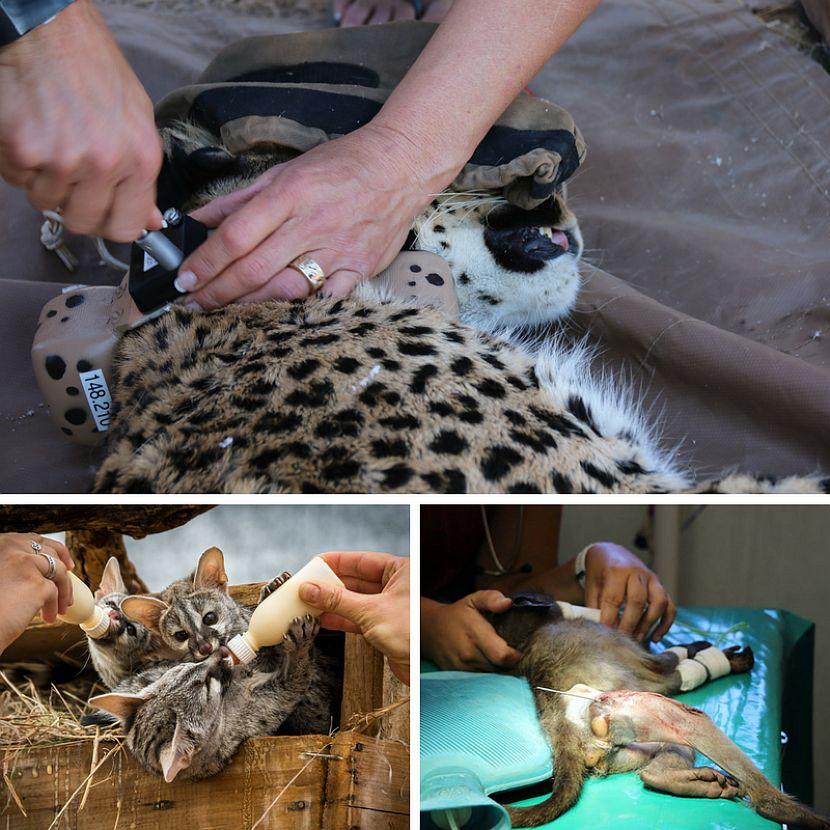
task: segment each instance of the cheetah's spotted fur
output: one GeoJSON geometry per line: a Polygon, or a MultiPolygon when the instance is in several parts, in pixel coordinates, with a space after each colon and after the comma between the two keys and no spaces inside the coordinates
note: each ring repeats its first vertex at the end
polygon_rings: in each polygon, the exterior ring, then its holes
{"type": "MultiPolygon", "coordinates": [[[[179,307],[122,338],[115,364],[114,413],[106,458],[95,481],[98,492],[548,493],[642,493],[687,491],[692,480],[660,445],[632,399],[611,380],[592,377],[587,350],[554,341],[535,353],[501,327],[522,322],[555,319],[568,311],[577,290],[576,256],[559,257],[536,274],[510,274],[485,246],[482,235],[491,205],[477,197],[465,206],[456,193],[439,202],[416,224],[420,246],[443,254],[451,264],[459,293],[462,321],[449,322],[437,311],[379,295],[370,284],[346,300],[321,299],[236,306],[200,314],[179,307]],[[547,303],[539,303],[540,284],[548,294],[547,303]]],[[[703,492],[823,492],[829,488],[827,479],[772,479],[738,475],[700,485],[703,492]]],[[[559,193],[552,207],[552,225],[567,228],[579,244],[577,223],[559,193]]],[[[209,184],[210,196],[244,186],[263,165],[261,157],[247,173],[209,184]]]]}

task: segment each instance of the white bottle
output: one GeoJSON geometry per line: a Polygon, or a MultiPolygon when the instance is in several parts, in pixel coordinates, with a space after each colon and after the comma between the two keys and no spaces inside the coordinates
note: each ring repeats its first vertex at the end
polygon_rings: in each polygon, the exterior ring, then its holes
{"type": "Polygon", "coordinates": [[[79,625],[86,634],[95,639],[100,639],[108,633],[111,621],[109,617],[100,607],[96,606],[92,592],[87,585],[70,571],[69,576],[72,582],[73,592],[73,602],[64,614],[59,614],[58,618],[65,622],[79,625]]]}
{"type": "Polygon", "coordinates": [[[235,636],[228,642],[227,647],[239,663],[250,663],[256,656],[257,651],[263,647],[280,644],[291,623],[295,618],[310,614],[316,617],[321,615],[322,611],[308,605],[299,598],[298,592],[300,585],[307,581],[314,581],[335,586],[344,587],[342,582],[321,557],[315,557],[262,602],[257,607],[252,614],[248,629],[244,634],[235,636]]]}

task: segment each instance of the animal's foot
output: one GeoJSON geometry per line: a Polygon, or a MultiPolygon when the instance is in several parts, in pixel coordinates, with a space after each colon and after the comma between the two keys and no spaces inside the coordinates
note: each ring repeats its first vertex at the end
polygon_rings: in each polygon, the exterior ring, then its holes
{"type": "Polygon", "coordinates": [[[295,618],[290,625],[283,642],[283,647],[286,652],[297,652],[310,647],[320,628],[319,620],[311,615],[307,614],[303,616],[295,618]]]}
{"type": "Polygon", "coordinates": [[[744,796],[745,790],[738,781],[731,776],[709,767],[695,767],[688,769],[643,769],[640,774],[641,779],[647,788],[653,789],[680,796],[706,798],[740,798],[744,796]]]}
{"type": "Polygon", "coordinates": [[[736,645],[726,649],[723,652],[729,662],[732,674],[737,674],[749,672],[754,666],[754,653],[750,646],[740,646],[736,645]]]}
{"type": "Polygon", "coordinates": [[[259,602],[261,602],[285,583],[291,576],[290,572],[284,571],[261,588],[259,596],[259,602]]]}

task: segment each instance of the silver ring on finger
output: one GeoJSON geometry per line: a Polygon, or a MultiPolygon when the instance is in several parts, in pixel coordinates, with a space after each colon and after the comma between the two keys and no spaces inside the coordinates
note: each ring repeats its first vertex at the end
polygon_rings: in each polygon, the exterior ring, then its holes
{"type": "Polygon", "coordinates": [[[323,269],[316,260],[306,255],[301,255],[290,262],[288,266],[302,274],[310,284],[312,294],[319,290],[324,284],[327,278],[323,269]]]}
{"type": "Polygon", "coordinates": [[[35,553],[39,553],[41,551],[42,547],[39,543],[35,541],[31,541],[30,543],[32,548],[35,553]]]}
{"type": "Polygon", "coordinates": [[[57,569],[57,564],[55,558],[50,555],[36,550],[36,555],[43,556],[48,561],[48,569],[46,574],[44,575],[47,580],[53,581],[55,577],[57,569]]]}

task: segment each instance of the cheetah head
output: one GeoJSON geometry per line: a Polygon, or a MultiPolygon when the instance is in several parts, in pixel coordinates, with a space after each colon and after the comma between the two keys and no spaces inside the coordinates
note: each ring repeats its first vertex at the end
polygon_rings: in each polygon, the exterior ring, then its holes
{"type": "Polygon", "coordinates": [[[416,222],[416,248],[438,253],[447,260],[454,276],[462,320],[481,328],[537,326],[562,318],[573,308],[580,283],[578,264],[584,244],[576,217],[567,205],[563,189],[533,211],[523,210],[492,194],[445,193],[416,222]]]}
{"type": "MultiPolygon", "coordinates": [[[[414,222],[415,248],[440,254],[448,261],[455,281],[462,320],[484,330],[538,326],[562,318],[573,308],[580,282],[578,263],[584,246],[576,217],[567,205],[564,186],[543,204],[530,212],[514,206],[496,193],[446,191],[414,222]]],[[[193,124],[179,123],[161,131],[166,153],[188,190],[185,208],[190,210],[219,196],[245,187],[266,170],[297,155],[294,151],[264,146],[236,155],[229,152],[216,136],[193,124]]]]}

